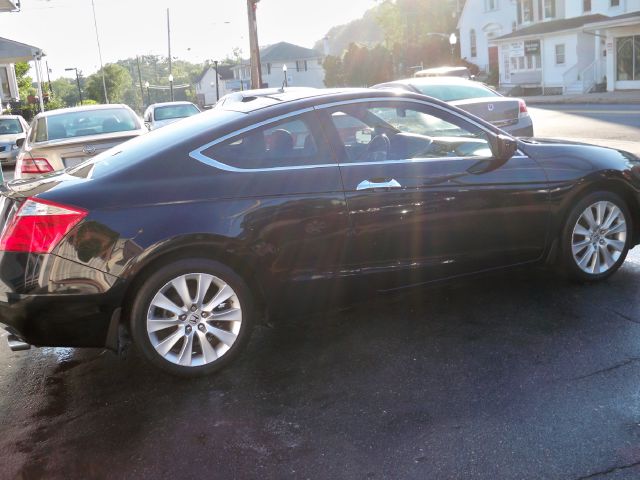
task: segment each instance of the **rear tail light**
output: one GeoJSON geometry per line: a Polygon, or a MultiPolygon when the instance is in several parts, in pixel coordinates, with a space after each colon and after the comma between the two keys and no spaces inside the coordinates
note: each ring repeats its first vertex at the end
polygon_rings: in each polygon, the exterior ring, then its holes
{"type": "Polygon", "coordinates": [[[526,103],[524,100],[519,100],[519,118],[526,117],[530,116],[529,115],[526,103]]]}
{"type": "Polygon", "coordinates": [[[35,198],[28,198],[8,224],[0,238],[0,251],[39,253],[50,253],[74,226],[78,224],[87,214],[85,210],[35,198]]]}
{"type": "Polygon", "coordinates": [[[51,165],[47,159],[43,158],[31,158],[23,157],[21,165],[21,173],[34,174],[42,174],[54,171],[53,167],[51,165]]]}

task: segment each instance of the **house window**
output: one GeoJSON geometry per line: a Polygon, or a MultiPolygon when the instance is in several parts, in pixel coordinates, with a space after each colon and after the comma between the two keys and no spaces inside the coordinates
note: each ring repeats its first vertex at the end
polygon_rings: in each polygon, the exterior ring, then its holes
{"type": "Polygon", "coordinates": [[[584,13],[591,12],[591,0],[583,0],[583,11],[584,13]]]}
{"type": "Polygon", "coordinates": [[[617,81],[640,81],[640,35],[636,36],[621,37],[617,39],[617,81]]]}
{"type": "Polygon", "coordinates": [[[296,71],[298,72],[303,71],[307,71],[308,68],[307,61],[299,60],[300,61],[296,61],[296,71]]]}
{"type": "Polygon", "coordinates": [[[498,10],[499,6],[498,5],[498,0],[485,0],[485,11],[493,11],[498,10]]]}
{"type": "Polygon", "coordinates": [[[620,0],[611,0],[610,5],[612,7],[618,7],[620,4],[620,0]]]}
{"type": "Polygon", "coordinates": [[[565,63],[565,45],[563,44],[559,44],[555,46],[555,64],[558,65],[564,65],[565,63]]]}
{"type": "Polygon", "coordinates": [[[523,0],[521,4],[521,9],[522,19],[521,23],[526,23],[534,21],[534,13],[533,0],[523,0]]]}
{"type": "Polygon", "coordinates": [[[477,55],[477,39],[476,32],[473,28],[470,32],[470,45],[471,57],[476,57],[477,55]]]}
{"type": "Polygon", "coordinates": [[[267,74],[270,75],[271,75],[271,67],[272,67],[271,63],[267,63],[267,74]]]}
{"type": "Polygon", "coordinates": [[[304,62],[304,70],[307,71],[308,71],[308,64],[306,59],[304,62]]]}
{"type": "Polygon", "coordinates": [[[556,9],[555,0],[544,0],[544,18],[546,19],[555,18],[556,14],[556,9]]]}

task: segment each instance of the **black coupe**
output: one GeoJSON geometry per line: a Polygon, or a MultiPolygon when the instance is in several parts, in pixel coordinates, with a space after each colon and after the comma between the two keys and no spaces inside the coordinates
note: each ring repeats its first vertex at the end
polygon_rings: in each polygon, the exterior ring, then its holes
{"type": "Polygon", "coordinates": [[[616,271],[639,238],[640,159],[626,152],[569,142],[515,139],[482,120],[451,105],[415,93],[379,90],[283,90],[246,92],[227,97],[212,110],[125,143],[75,167],[33,179],[11,181],[0,188],[0,212],[4,226],[0,238],[0,320],[6,327],[11,348],[20,349],[30,346],[106,347],[117,350],[129,336],[152,363],[173,373],[186,376],[210,373],[234,359],[246,344],[253,326],[274,312],[295,305],[318,308],[325,293],[349,295],[356,290],[397,288],[524,264],[544,262],[559,265],[569,275],[582,281],[602,280],[616,271]]]}

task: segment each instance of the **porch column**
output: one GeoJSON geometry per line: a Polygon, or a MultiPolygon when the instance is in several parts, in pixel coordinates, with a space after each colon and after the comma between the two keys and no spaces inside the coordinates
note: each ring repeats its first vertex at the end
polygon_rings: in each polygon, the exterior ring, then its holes
{"type": "Polygon", "coordinates": [[[34,56],[34,61],[37,79],[37,84],[38,94],[39,98],[40,112],[45,112],[44,106],[42,86],[41,70],[40,65],[40,56],[34,56]]]}
{"type": "Polygon", "coordinates": [[[606,67],[607,87],[607,91],[611,92],[615,90],[616,78],[616,42],[613,36],[610,31],[607,31],[606,40],[606,48],[607,52],[606,67]]]}

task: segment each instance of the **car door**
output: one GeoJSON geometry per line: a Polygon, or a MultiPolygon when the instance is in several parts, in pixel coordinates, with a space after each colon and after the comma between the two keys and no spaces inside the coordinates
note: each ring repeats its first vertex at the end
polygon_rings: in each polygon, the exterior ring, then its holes
{"type": "MultiPolygon", "coordinates": [[[[261,122],[204,149],[195,156],[218,169],[220,173],[216,179],[215,188],[219,197],[243,199],[233,201],[233,208],[238,210],[233,216],[250,256],[255,258],[255,271],[264,272],[269,277],[264,283],[270,286],[285,283],[291,287],[285,291],[288,301],[301,300],[308,304],[316,300],[322,288],[317,288],[323,279],[329,285],[342,269],[345,244],[349,222],[338,164],[326,140],[313,109],[308,109],[304,113],[286,115],[261,122]]],[[[275,301],[274,292],[269,290],[270,301],[275,301]]]]}
{"type": "Polygon", "coordinates": [[[347,250],[347,257],[352,266],[371,273],[392,274],[391,280],[401,283],[462,274],[536,260],[543,254],[550,214],[546,175],[534,160],[519,152],[505,164],[492,169],[490,133],[458,113],[426,102],[402,99],[378,99],[353,101],[320,108],[328,137],[336,144],[352,229],[347,250]]]}

